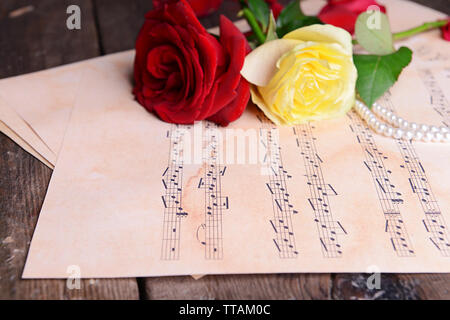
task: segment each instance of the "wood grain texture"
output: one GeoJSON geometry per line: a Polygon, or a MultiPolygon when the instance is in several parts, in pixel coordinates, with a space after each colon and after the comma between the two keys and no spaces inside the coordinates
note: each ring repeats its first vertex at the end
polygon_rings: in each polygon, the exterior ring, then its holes
{"type": "Polygon", "coordinates": [[[332,287],[332,291],[331,295],[333,299],[342,299],[355,300],[353,299],[376,300],[404,300],[427,299],[450,299],[450,274],[381,274],[380,283],[380,289],[369,289],[367,284],[370,274],[339,274],[334,277],[332,287]]]}
{"type": "Polygon", "coordinates": [[[192,299],[207,300],[216,299],[220,300],[227,299],[261,299],[265,300],[278,299],[294,300],[299,299],[329,299],[331,296],[331,285],[330,276],[323,274],[268,274],[264,275],[228,275],[206,276],[196,281],[190,277],[172,277],[150,278],[145,278],[145,299],[192,299]]]}
{"type": "Polygon", "coordinates": [[[449,0],[411,0],[414,2],[421,4],[421,5],[430,7],[434,9],[442,12],[448,14],[446,15],[450,15],[450,4],[449,0]]]}
{"type": "MultiPolygon", "coordinates": [[[[4,135],[0,133],[0,289],[0,299],[138,299],[138,293],[136,279],[102,280],[82,280],[80,290],[68,290],[64,280],[21,280],[21,276],[32,235],[51,175],[50,170],[19,147],[4,135]]],[[[0,78],[31,72],[97,56],[99,52],[91,0],[70,1],[38,0],[33,1],[17,0],[1,0],[0,5],[0,78]],[[78,31],[71,31],[66,28],[66,9],[69,4],[78,4],[82,10],[82,29],[78,31]]]]}
{"type": "Polygon", "coordinates": [[[90,0],[79,0],[75,1],[63,0],[58,1],[50,0],[1,0],[0,5],[0,78],[32,72],[93,57],[97,56],[99,52],[95,25],[92,13],[92,5],[90,0]],[[81,30],[68,30],[66,26],[67,15],[66,10],[70,4],[77,4],[81,7],[82,26],[81,30]],[[22,10],[22,15],[13,14],[22,10]]]}
{"type": "MultiPolygon", "coordinates": [[[[0,133],[0,299],[226,299],[450,299],[450,274],[381,274],[381,289],[369,290],[366,284],[368,274],[288,274],[209,276],[196,280],[189,277],[176,277],[125,279],[82,280],[81,290],[68,290],[64,280],[20,280],[31,238],[52,172],[17,146],[8,138],[0,133]]],[[[151,0],[33,0],[0,0],[0,78],[26,73],[97,56],[133,48],[135,39],[142,23],[145,12],[151,7],[151,0]],[[66,9],[69,4],[78,4],[82,10],[82,30],[70,31],[65,28],[66,9]]],[[[220,13],[234,20],[238,9],[235,0],[225,0],[218,12],[201,20],[205,27],[212,27],[218,24],[220,13]]],[[[415,0],[449,14],[448,0],[415,0]]]]}
{"type": "MultiPolygon", "coordinates": [[[[98,25],[102,51],[107,54],[132,49],[134,48],[136,39],[139,31],[144,21],[145,13],[152,8],[152,1],[146,0],[122,1],[124,0],[94,0],[95,8],[95,12],[98,19],[98,25]]],[[[220,15],[224,15],[233,21],[238,19],[237,14],[240,8],[239,3],[234,0],[225,0],[216,12],[200,19],[202,25],[206,28],[216,27],[219,23],[220,15]]],[[[289,2],[283,0],[280,2],[289,2]]]]}

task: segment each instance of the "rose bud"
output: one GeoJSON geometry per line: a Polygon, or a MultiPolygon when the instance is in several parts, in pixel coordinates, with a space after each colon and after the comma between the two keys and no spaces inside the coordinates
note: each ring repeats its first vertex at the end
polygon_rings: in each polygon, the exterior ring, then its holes
{"type": "Polygon", "coordinates": [[[384,6],[380,5],[374,0],[328,0],[328,2],[321,10],[318,16],[324,23],[330,24],[344,29],[353,34],[355,25],[357,18],[360,14],[368,9],[372,6],[377,6],[381,12],[386,13],[386,9],[384,6]]]}

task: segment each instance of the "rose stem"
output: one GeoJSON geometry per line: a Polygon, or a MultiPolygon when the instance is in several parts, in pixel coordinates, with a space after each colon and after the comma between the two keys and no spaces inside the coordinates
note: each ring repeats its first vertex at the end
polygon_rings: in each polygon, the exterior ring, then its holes
{"type": "Polygon", "coordinates": [[[446,25],[448,21],[446,20],[438,20],[440,21],[431,22],[427,22],[419,26],[401,32],[395,33],[393,35],[394,40],[397,40],[409,37],[419,33],[441,27],[446,25]]]}
{"type": "Polygon", "coordinates": [[[257,21],[255,17],[251,11],[247,8],[243,8],[242,12],[247,21],[252,29],[259,43],[259,44],[263,44],[265,42],[266,38],[264,34],[259,26],[257,21]]]}
{"type": "MultiPolygon", "coordinates": [[[[427,31],[441,27],[446,25],[449,22],[446,20],[438,20],[440,21],[431,22],[427,22],[421,25],[404,31],[398,32],[393,34],[393,38],[394,40],[398,40],[413,36],[414,35],[427,31]]],[[[357,40],[353,40],[352,43],[354,44],[358,44],[357,40]]]]}

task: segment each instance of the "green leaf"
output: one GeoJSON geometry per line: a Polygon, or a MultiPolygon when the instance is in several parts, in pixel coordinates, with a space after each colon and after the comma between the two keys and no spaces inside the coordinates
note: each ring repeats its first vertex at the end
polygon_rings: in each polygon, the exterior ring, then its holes
{"type": "Polygon", "coordinates": [[[312,16],[306,16],[302,11],[300,7],[300,0],[295,0],[288,4],[283,10],[280,14],[277,21],[277,33],[280,38],[286,34],[298,28],[314,24],[324,24],[318,17],[312,16]]]}
{"type": "Polygon", "coordinates": [[[395,52],[393,44],[393,38],[389,23],[388,17],[384,13],[377,11],[368,11],[360,14],[357,19],[355,26],[355,35],[358,43],[370,53],[378,55],[386,55],[395,52]]]}
{"type": "Polygon", "coordinates": [[[392,54],[380,56],[374,55],[354,55],[354,63],[358,71],[358,77],[356,85],[357,90],[361,98],[369,107],[391,87],[397,80],[401,72],[410,62],[412,58],[412,51],[406,47],[401,47],[399,50],[392,54]]]}
{"type": "Polygon", "coordinates": [[[269,24],[267,30],[266,36],[266,40],[265,42],[278,39],[278,37],[276,31],[276,22],[272,11],[270,11],[270,15],[269,24]]]}
{"type": "Polygon", "coordinates": [[[254,15],[257,20],[261,25],[264,32],[268,29],[267,28],[269,21],[270,10],[268,4],[263,0],[248,0],[248,6],[250,10],[254,15]]]}
{"type": "Polygon", "coordinates": [[[277,23],[278,27],[282,27],[298,19],[305,17],[305,16],[300,7],[300,0],[295,0],[291,2],[281,11],[281,12],[278,18],[278,19],[277,23]]]}

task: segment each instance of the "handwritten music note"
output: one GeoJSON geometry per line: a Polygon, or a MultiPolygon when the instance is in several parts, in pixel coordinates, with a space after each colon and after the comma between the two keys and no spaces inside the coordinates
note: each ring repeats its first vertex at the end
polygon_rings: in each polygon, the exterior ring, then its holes
{"type": "Polygon", "coordinates": [[[314,220],[316,223],[322,250],[324,257],[331,258],[340,257],[343,253],[342,245],[339,243],[338,234],[346,234],[345,230],[340,222],[333,219],[329,198],[331,196],[336,196],[337,193],[333,187],[325,182],[322,171],[321,164],[323,161],[319,155],[315,143],[315,139],[312,132],[313,124],[305,124],[294,127],[293,130],[301,156],[302,156],[306,172],[307,182],[309,188],[310,196],[308,200],[314,213],[314,220]]]}

